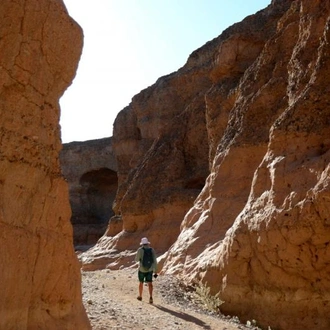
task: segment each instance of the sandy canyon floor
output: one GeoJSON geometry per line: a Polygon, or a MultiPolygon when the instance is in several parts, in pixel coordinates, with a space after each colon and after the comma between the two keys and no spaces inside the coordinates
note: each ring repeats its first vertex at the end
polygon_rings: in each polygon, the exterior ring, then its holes
{"type": "Polygon", "coordinates": [[[144,286],[142,302],[137,300],[138,288],[137,269],[124,269],[116,271],[105,270],[89,272],[82,272],[82,282],[83,300],[87,313],[92,325],[92,330],[124,329],[147,330],[174,330],[187,329],[191,330],[198,329],[221,330],[252,329],[257,330],[258,328],[248,324],[246,325],[240,324],[237,318],[231,318],[209,312],[205,309],[194,293],[185,291],[173,277],[166,275],[160,275],[154,282],[154,304],[149,304],[148,287],[144,286]]]}

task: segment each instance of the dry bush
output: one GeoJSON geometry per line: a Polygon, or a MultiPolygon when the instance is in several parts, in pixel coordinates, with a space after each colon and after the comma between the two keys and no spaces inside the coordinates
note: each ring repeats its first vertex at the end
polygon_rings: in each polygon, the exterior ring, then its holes
{"type": "Polygon", "coordinates": [[[218,313],[219,311],[220,306],[225,302],[220,299],[218,292],[216,295],[211,295],[210,292],[210,287],[207,286],[207,282],[203,283],[204,282],[200,281],[196,287],[196,294],[200,302],[207,310],[218,313]]]}

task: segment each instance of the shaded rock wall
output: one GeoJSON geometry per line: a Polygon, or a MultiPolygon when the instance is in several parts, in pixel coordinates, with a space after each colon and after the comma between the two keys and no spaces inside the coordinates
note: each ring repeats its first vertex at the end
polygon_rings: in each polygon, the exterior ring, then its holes
{"type": "Polygon", "coordinates": [[[330,328],[329,314],[330,216],[329,162],[330,158],[329,87],[329,37],[330,1],[304,0],[276,0],[264,10],[227,29],[223,34],[191,54],[185,66],[173,74],[160,78],[156,83],[133,98],[132,103],[117,116],[114,129],[114,149],[118,162],[119,188],[115,204],[116,217],[96,246],[82,257],[85,269],[130,265],[141,236],[147,235],[158,252],[163,254],[160,259],[163,272],[176,274],[191,284],[202,280],[226,302],[221,307],[224,313],[238,316],[244,321],[254,319],[265,329],[316,329],[325,330],[330,328]]]}
{"type": "Polygon", "coordinates": [[[80,28],[68,15],[62,1],[2,0],[0,4],[0,137],[1,149],[0,166],[0,240],[2,248],[0,256],[0,329],[91,329],[82,304],[80,274],[79,265],[74,252],[72,242],[72,228],[69,221],[70,211],[67,185],[61,176],[58,157],[61,146],[59,124],[59,99],[74,77],[82,47],[82,33],[80,28]]]}
{"type": "Polygon", "coordinates": [[[72,211],[71,221],[73,225],[74,233],[74,245],[88,245],[95,244],[100,237],[104,234],[109,220],[114,214],[112,206],[118,188],[117,169],[117,165],[113,150],[111,137],[102,139],[80,142],[73,142],[64,144],[60,156],[62,172],[69,185],[69,189],[70,203],[72,211]]]}

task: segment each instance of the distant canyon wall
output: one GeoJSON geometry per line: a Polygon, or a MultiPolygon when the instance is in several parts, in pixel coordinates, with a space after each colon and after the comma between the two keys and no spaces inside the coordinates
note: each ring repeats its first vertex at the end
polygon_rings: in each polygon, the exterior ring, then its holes
{"type": "Polygon", "coordinates": [[[118,114],[114,127],[113,146],[118,165],[118,190],[114,206],[115,215],[110,221],[107,231],[93,249],[84,254],[82,260],[84,269],[113,268],[132,265],[134,253],[142,236],[148,236],[159,255],[163,272],[176,274],[189,284],[202,281],[211,287],[212,294],[219,293],[224,303],[221,307],[223,313],[239,316],[243,321],[255,319],[264,329],[329,329],[330,255],[330,129],[329,84],[330,52],[329,39],[330,1],[304,0],[274,0],[267,8],[230,27],[219,36],[191,54],[186,64],[176,72],[158,79],[156,83],[132,98],[132,103],[118,114]]]}
{"type": "Polygon", "coordinates": [[[77,248],[82,245],[94,245],[106,230],[109,220],[114,214],[112,207],[116,194],[118,186],[117,171],[117,165],[112,146],[112,138],[99,139],[81,142],[73,142],[64,144],[60,154],[62,173],[69,186],[70,203],[72,212],[71,221],[73,226],[74,240],[74,244],[77,248]]]}
{"type": "Polygon", "coordinates": [[[1,125],[0,192],[0,240],[1,244],[0,265],[0,329],[46,329],[50,330],[67,329],[91,329],[82,302],[79,264],[73,249],[68,188],[61,175],[59,163],[59,152],[61,148],[59,121],[59,99],[74,77],[82,48],[82,30],[69,16],[61,0],[1,0],[0,5],[0,113],[1,125]]]}

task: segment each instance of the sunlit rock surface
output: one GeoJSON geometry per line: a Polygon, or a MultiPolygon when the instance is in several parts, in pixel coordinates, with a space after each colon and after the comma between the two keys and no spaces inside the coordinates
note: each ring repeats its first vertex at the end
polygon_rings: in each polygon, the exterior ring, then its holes
{"type": "Polygon", "coordinates": [[[80,274],[79,265],[73,249],[68,188],[61,175],[58,157],[61,146],[59,124],[59,99],[74,77],[82,47],[82,33],[80,28],[68,15],[62,1],[2,0],[0,6],[0,117],[1,123],[0,194],[0,240],[1,244],[0,265],[0,329],[54,329],[91,329],[82,304],[80,274]]]}
{"type": "MultiPolygon", "coordinates": [[[[179,272],[189,282],[201,278],[211,286],[213,293],[219,292],[223,300],[222,311],[248,320],[255,319],[261,326],[282,329],[330,329],[329,317],[330,217],[329,165],[330,132],[329,87],[329,2],[300,1],[292,3],[290,8],[278,23],[276,34],[267,42],[260,55],[244,74],[234,91],[236,95],[228,117],[228,122],[222,134],[204,190],[184,219],[180,235],[168,255],[164,270],[170,272],[179,272]]],[[[206,95],[206,103],[215,106],[212,93],[206,95]]]]}
{"type": "Polygon", "coordinates": [[[190,284],[203,280],[224,302],[220,309],[226,314],[237,315],[242,321],[255,320],[264,328],[292,330],[308,329],[329,330],[330,254],[330,191],[329,187],[330,127],[329,69],[330,65],[329,31],[330,5],[328,1],[306,0],[295,1],[277,0],[264,10],[231,27],[221,35],[193,53],[184,67],[172,74],[161,78],[153,85],[134,97],[131,104],[118,115],[115,124],[113,144],[118,163],[119,190],[116,197],[114,222],[95,247],[82,257],[85,269],[127,266],[132,265],[132,257],[142,236],[147,236],[159,253],[164,272],[177,274],[190,284]]]}

